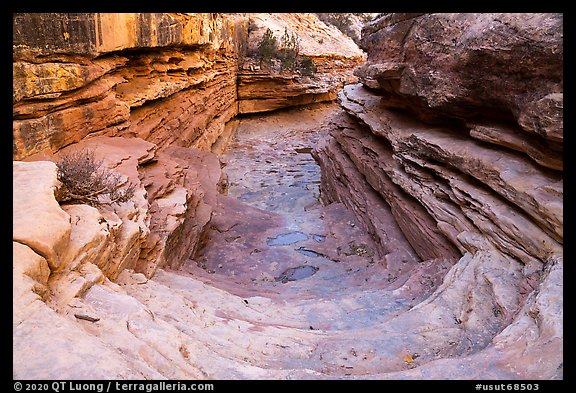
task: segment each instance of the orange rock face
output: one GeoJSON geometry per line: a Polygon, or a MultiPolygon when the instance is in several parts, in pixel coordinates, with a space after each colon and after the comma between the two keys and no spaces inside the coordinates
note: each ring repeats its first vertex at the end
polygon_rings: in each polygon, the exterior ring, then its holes
{"type": "Polygon", "coordinates": [[[224,131],[225,124],[236,115],[236,68],[242,42],[246,40],[246,19],[208,14],[127,14],[18,14],[14,16],[14,132],[13,159],[20,159],[39,152],[54,152],[89,135],[129,135],[147,138],[163,147],[173,143],[184,146],[200,145],[208,151],[224,131]],[[208,138],[204,135],[208,128],[211,132],[208,138]]]}
{"type": "Polygon", "coordinates": [[[248,54],[257,56],[258,46],[266,30],[270,29],[280,46],[284,34],[293,35],[297,41],[299,54],[311,60],[316,71],[311,77],[288,71],[282,71],[276,63],[263,67],[252,59],[243,63],[239,74],[238,87],[239,113],[255,113],[311,103],[335,100],[337,93],[344,84],[356,80],[351,71],[365,60],[365,55],[350,38],[343,35],[335,27],[325,25],[313,14],[250,14],[250,32],[247,47],[248,54]]]}
{"type": "Polygon", "coordinates": [[[157,144],[161,148],[173,145],[197,147],[207,151],[222,152],[234,126],[232,121],[237,114],[268,111],[280,108],[317,102],[335,100],[337,92],[345,82],[355,78],[351,72],[365,57],[358,47],[335,28],[326,26],[312,15],[282,14],[225,15],[220,14],[14,14],[14,77],[13,158],[18,160],[39,152],[55,152],[90,135],[136,136],[157,144]],[[278,30],[293,25],[301,38],[303,55],[311,56],[319,73],[313,78],[251,71],[245,56],[257,42],[263,29],[248,29],[249,20],[262,27],[270,25],[278,30]]]}

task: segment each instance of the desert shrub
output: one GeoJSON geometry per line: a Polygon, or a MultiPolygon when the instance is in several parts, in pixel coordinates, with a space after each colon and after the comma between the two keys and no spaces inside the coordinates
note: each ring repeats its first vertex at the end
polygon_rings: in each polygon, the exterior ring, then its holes
{"type": "Polygon", "coordinates": [[[298,64],[298,69],[302,75],[308,76],[312,76],[316,71],[316,68],[312,59],[311,58],[306,56],[301,59],[298,64]]]}
{"type": "Polygon", "coordinates": [[[319,19],[336,27],[342,32],[347,35],[350,35],[352,32],[351,28],[352,22],[352,17],[350,13],[318,13],[317,15],[319,19]]]}
{"type": "Polygon", "coordinates": [[[339,29],[342,33],[350,37],[358,44],[360,38],[357,35],[352,28],[353,21],[352,19],[355,14],[358,17],[363,20],[362,18],[368,18],[366,14],[356,13],[358,14],[350,13],[317,13],[318,18],[324,22],[332,25],[339,29]]]}
{"type": "Polygon", "coordinates": [[[298,64],[297,60],[300,52],[300,40],[298,36],[293,33],[289,34],[288,30],[289,29],[285,28],[283,36],[281,37],[280,46],[278,53],[278,57],[281,62],[281,67],[283,70],[286,69],[293,71],[297,64],[298,64]]]}
{"type": "Polygon", "coordinates": [[[297,34],[291,33],[285,28],[284,33],[280,40],[280,45],[272,32],[268,27],[258,46],[257,55],[260,61],[260,65],[270,65],[274,59],[280,60],[280,67],[281,71],[287,70],[292,71],[299,70],[302,75],[313,75],[316,71],[313,61],[307,57],[300,59],[300,40],[297,34]]]}
{"type": "Polygon", "coordinates": [[[270,64],[272,60],[276,56],[277,48],[277,41],[273,34],[273,32],[268,28],[265,32],[258,46],[257,55],[260,61],[260,65],[266,64],[270,64]]]}
{"type": "Polygon", "coordinates": [[[135,185],[130,183],[125,186],[120,174],[104,166],[102,160],[97,160],[92,149],[83,149],[63,156],[56,163],[58,170],[58,179],[62,184],[56,193],[56,199],[61,203],[84,203],[93,206],[126,202],[133,197],[135,189],[135,185]]]}

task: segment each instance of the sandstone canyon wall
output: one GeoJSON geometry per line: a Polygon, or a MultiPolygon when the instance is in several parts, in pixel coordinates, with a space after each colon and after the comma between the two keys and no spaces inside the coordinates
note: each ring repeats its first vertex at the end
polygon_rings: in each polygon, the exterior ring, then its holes
{"type": "Polygon", "coordinates": [[[329,28],[312,15],[296,16],[290,14],[14,14],[13,102],[14,106],[13,159],[21,159],[39,152],[55,152],[88,136],[98,135],[140,137],[163,148],[171,144],[222,153],[234,126],[233,118],[239,113],[270,110],[318,101],[333,100],[354,67],[364,59],[364,55],[354,43],[334,28],[329,28]],[[286,26],[291,26],[303,37],[302,54],[314,53],[317,72],[314,78],[304,78],[291,73],[276,74],[265,71],[250,73],[245,49],[257,47],[263,28],[249,32],[249,24],[256,26],[275,25],[278,32],[286,26]]]}
{"type": "Polygon", "coordinates": [[[365,55],[352,40],[334,27],[324,24],[313,14],[252,14],[250,20],[250,39],[247,46],[248,53],[254,53],[266,30],[270,29],[277,41],[281,41],[285,32],[297,38],[301,56],[306,56],[313,61],[316,71],[312,77],[267,71],[254,61],[245,61],[239,73],[238,89],[239,113],[255,113],[264,112],[280,108],[317,102],[335,100],[337,93],[344,84],[358,80],[349,71],[365,60],[365,55]]]}
{"type": "MultiPolygon", "coordinates": [[[[218,14],[61,14],[45,14],[13,14],[13,294],[14,360],[15,376],[38,378],[64,375],[86,378],[112,378],[138,375],[153,379],[161,375],[142,364],[127,364],[125,357],[78,331],[77,321],[86,316],[86,304],[79,300],[92,290],[118,295],[118,284],[133,276],[145,283],[161,267],[177,268],[198,249],[216,204],[216,194],[227,189],[219,158],[232,135],[239,112],[239,74],[248,46],[260,37],[248,34],[250,17],[266,20],[274,15],[218,14]],[[122,183],[136,185],[135,196],[128,202],[109,206],[59,205],[54,196],[59,184],[55,162],[60,156],[83,149],[93,149],[96,158],[121,175],[122,183]],[[103,356],[93,364],[81,361],[87,350],[103,356]],[[60,370],[63,351],[67,353],[66,370],[60,370]],[[39,349],[49,357],[37,357],[39,349]]],[[[333,56],[349,58],[348,64],[335,70],[320,70],[316,82],[289,75],[258,74],[265,79],[289,81],[294,93],[286,101],[283,90],[252,92],[252,98],[268,103],[258,110],[270,110],[309,102],[334,100],[343,83],[340,73],[345,69],[350,77],[354,66],[365,58],[356,46],[355,54],[334,52],[324,55],[325,69],[333,56]]],[[[350,39],[332,31],[332,48],[350,39]]],[[[125,293],[122,301],[133,302],[125,293]]],[[[155,351],[146,343],[145,351],[155,351]]],[[[165,367],[161,360],[155,367],[165,367]]],[[[182,377],[178,372],[166,374],[182,377]]]]}
{"type": "MultiPolygon", "coordinates": [[[[533,375],[548,378],[557,374],[562,366],[562,325],[561,298],[563,255],[563,170],[562,159],[563,123],[563,50],[562,15],[546,14],[386,14],[364,27],[361,44],[369,58],[356,72],[362,83],[347,85],[338,96],[344,112],[335,117],[326,137],[313,152],[322,167],[322,196],[325,202],[342,201],[356,213],[372,236],[379,241],[388,264],[403,267],[393,255],[401,250],[388,248],[391,239],[405,237],[413,248],[403,250],[404,258],[427,260],[443,255],[462,256],[445,278],[443,286],[425,305],[415,307],[434,314],[447,305],[456,312],[456,323],[468,328],[469,357],[421,368],[412,375],[426,377],[436,366],[455,371],[454,378],[465,378],[471,371],[464,363],[480,365],[489,357],[494,364],[507,364],[510,370],[532,369],[533,375]],[[495,336],[474,349],[483,334],[491,330],[495,336]],[[389,231],[389,220],[397,221],[402,234],[389,231]]],[[[438,327],[449,328],[452,323],[438,322],[438,327]]]]}
{"type": "Polygon", "coordinates": [[[162,147],[173,144],[210,150],[224,133],[225,125],[237,114],[236,91],[237,63],[247,40],[247,19],[226,17],[216,14],[23,14],[14,16],[14,98],[14,159],[20,159],[42,151],[55,152],[88,136],[98,135],[140,137],[162,147]]]}
{"type": "MultiPolygon", "coordinates": [[[[13,107],[13,160],[52,160],[76,150],[90,148],[105,165],[123,174],[125,181],[137,185],[136,201],[121,214],[123,241],[114,240],[124,250],[112,252],[117,261],[104,268],[104,274],[113,280],[124,268],[136,269],[150,277],[158,266],[168,265],[176,268],[183,256],[191,254],[197,247],[211,214],[209,195],[226,189],[226,180],[220,172],[218,158],[202,152],[220,154],[224,151],[237,123],[236,116],[246,111],[247,95],[259,102],[258,111],[265,111],[312,102],[335,99],[337,91],[364,56],[357,46],[335,29],[326,27],[312,15],[296,16],[289,14],[14,14],[13,107]],[[257,46],[262,35],[248,32],[250,23],[278,24],[296,29],[304,36],[327,37],[323,47],[314,46],[319,70],[315,79],[301,78],[297,74],[259,72],[259,89],[247,93],[245,71],[238,72],[247,61],[246,48],[257,46]],[[193,153],[178,153],[178,146],[200,150],[193,153]],[[286,80],[292,89],[278,88],[286,80]],[[174,217],[174,222],[165,222],[166,215],[174,217]],[[210,184],[203,184],[199,177],[209,179],[210,184]],[[335,62],[341,65],[332,68],[328,65],[335,62]],[[311,30],[318,24],[321,30],[311,30]]],[[[304,52],[310,51],[309,44],[304,44],[304,52]]]]}

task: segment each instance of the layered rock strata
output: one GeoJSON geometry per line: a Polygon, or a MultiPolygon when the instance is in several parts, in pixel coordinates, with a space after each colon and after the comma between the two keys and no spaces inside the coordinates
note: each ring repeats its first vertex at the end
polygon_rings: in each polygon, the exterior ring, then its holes
{"type": "MultiPolygon", "coordinates": [[[[327,125],[310,122],[309,138],[326,134],[313,152],[322,169],[321,197],[328,207],[271,200],[268,206],[287,205],[304,211],[289,215],[263,211],[220,194],[226,187],[219,160],[212,152],[224,151],[242,101],[233,86],[245,76],[245,93],[262,70],[250,70],[238,79],[236,57],[243,51],[245,16],[178,14],[14,14],[14,114],[13,221],[13,377],[17,379],[296,379],[307,378],[367,379],[561,379],[563,371],[563,329],[562,16],[545,14],[385,14],[364,30],[363,42],[369,61],[356,72],[361,83],[346,86],[339,95],[340,107],[327,125]],[[64,154],[88,147],[137,191],[131,201],[111,206],[59,205],[54,192],[60,186],[54,161],[64,154]]],[[[310,151],[287,124],[274,119],[260,126],[272,145],[246,152],[258,162],[274,163],[291,174],[286,189],[307,189],[287,158],[310,151]],[[281,161],[271,146],[283,150],[281,161]]],[[[251,112],[333,97],[336,92],[315,81],[283,76],[280,83],[291,93],[285,101],[273,93],[258,103],[244,102],[251,112]]],[[[296,123],[311,121],[301,112],[296,123]]]]}
{"type": "MultiPolygon", "coordinates": [[[[123,290],[122,286],[142,285],[165,269],[178,270],[202,243],[226,183],[217,154],[224,152],[238,122],[238,68],[247,44],[249,19],[246,15],[198,14],[13,14],[13,182],[14,190],[13,217],[13,362],[15,378],[125,379],[130,378],[200,378],[223,375],[206,373],[198,356],[223,362],[208,349],[200,350],[192,335],[173,349],[171,344],[157,346],[159,337],[148,333],[159,330],[175,338],[183,335],[168,323],[155,320],[152,310],[123,290]],[[81,204],[59,205],[54,194],[61,185],[54,162],[66,154],[88,148],[103,165],[121,175],[122,186],[135,185],[135,196],[126,203],[93,207],[81,204]],[[187,360],[192,355],[197,361],[197,366],[187,360]]],[[[287,106],[319,100],[335,100],[335,92],[320,84],[307,84],[292,77],[292,88],[305,98],[286,101],[287,106]]],[[[237,363],[240,370],[232,375],[253,371],[237,363]]],[[[331,88],[338,85],[328,77],[331,88]]],[[[356,62],[347,63],[349,72],[356,62]]]]}
{"type": "Polygon", "coordinates": [[[365,57],[356,45],[337,30],[326,26],[312,15],[276,14],[107,14],[95,13],[73,14],[47,14],[15,14],[13,28],[14,41],[13,72],[13,159],[20,159],[39,152],[52,152],[90,136],[99,135],[140,137],[163,148],[172,145],[195,147],[221,155],[235,126],[234,118],[239,113],[259,112],[320,101],[334,100],[345,79],[353,78],[351,71],[365,57]],[[303,38],[302,54],[314,55],[318,76],[302,78],[295,74],[277,75],[268,71],[250,72],[250,62],[245,55],[249,45],[255,46],[259,36],[255,30],[249,31],[250,19],[264,25],[294,26],[303,38]],[[313,40],[309,36],[315,36],[314,47],[308,43],[313,40]],[[325,45],[318,45],[317,40],[325,40],[325,45]]]}
{"type": "Polygon", "coordinates": [[[263,67],[253,58],[246,58],[239,73],[238,89],[239,113],[252,113],[265,112],[277,109],[310,103],[335,100],[337,93],[344,84],[356,80],[352,73],[353,68],[365,60],[365,55],[351,39],[332,26],[326,25],[313,14],[249,14],[250,28],[247,53],[256,58],[258,45],[267,29],[271,30],[279,45],[285,33],[296,36],[300,55],[311,59],[317,72],[310,76],[304,76],[294,72],[277,70],[272,67],[263,67]]]}
{"type": "Polygon", "coordinates": [[[236,92],[237,64],[246,42],[247,22],[245,18],[215,14],[15,14],[13,27],[14,37],[14,126],[13,159],[20,159],[38,152],[54,151],[92,135],[136,136],[154,143],[161,148],[173,145],[198,147],[209,151],[215,143],[221,151],[219,139],[225,132],[226,125],[237,113],[236,92]]]}
{"type": "MultiPolygon", "coordinates": [[[[344,111],[333,119],[328,136],[313,152],[323,168],[321,192],[325,202],[342,202],[351,207],[386,254],[392,251],[384,247],[392,239],[405,237],[419,260],[426,261],[438,255],[463,255],[446,276],[442,287],[417,309],[435,305],[442,296],[458,311],[455,322],[476,335],[470,339],[474,346],[457,354],[459,367],[469,371],[488,361],[516,375],[555,379],[562,371],[562,299],[558,292],[562,287],[563,246],[562,99],[562,15],[546,14],[386,14],[364,28],[361,46],[368,52],[368,62],[357,70],[361,83],[346,86],[338,96],[344,111]],[[543,298],[554,299],[537,307],[535,301],[543,298]],[[394,219],[401,232],[385,224],[394,219]],[[531,364],[538,363],[542,369],[537,372],[531,364]],[[531,348],[525,360],[523,348],[531,348]]],[[[440,364],[435,361],[408,374],[424,378],[440,364]]],[[[442,367],[450,368],[455,360],[445,359],[442,367]]],[[[431,321],[423,318],[422,328],[431,321]]]]}

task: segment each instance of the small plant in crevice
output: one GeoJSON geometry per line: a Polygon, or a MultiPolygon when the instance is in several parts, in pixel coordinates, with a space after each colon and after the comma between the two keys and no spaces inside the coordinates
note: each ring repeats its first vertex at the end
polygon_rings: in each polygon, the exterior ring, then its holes
{"type": "Polygon", "coordinates": [[[279,61],[280,68],[281,72],[286,71],[294,72],[296,71],[305,76],[312,76],[317,71],[313,61],[310,57],[300,55],[301,48],[300,39],[296,33],[290,33],[286,27],[279,43],[271,29],[267,28],[258,46],[256,54],[261,66],[273,67],[275,61],[279,61]]]}
{"type": "Polygon", "coordinates": [[[283,70],[286,69],[293,71],[298,64],[297,60],[300,52],[300,40],[298,36],[293,33],[289,34],[288,30],[289,29],[285,28],[284,33],[281,39],[280,47],[278,52],[278,56],[281,62],[281,67],[283,70]]]}
{"type": "Polygon", "coordinates": [[[58,180],[62,183],[56,192],[56,200],[60,203],[84,203],[95,207],[105,205],[127,202],[134,196],[135,185],[131,183],[126,184],[119,173],[103,166],[103,160],[96,160],[93,149],[82,149],[60,157],[56,163],[58,170],[58,180]]]}
{"type": "Polygon", "coordinates": [[[265,32],[261,41],[258,46],[257,55],[259,59],[261,68],[264,65],[271,65],[272,59],[276,56],[277,48],[277,41],[273,34],[272,30],[268,28],[265,32]]]}
{"type": "Polygon", "coordinates": [[[302,75],[307,76],[311,76],[315,74],[316,70],[316,68],[313,61],[310,57],[304,57],[299,61],[298,66],[298,68],[302,75]]]}

